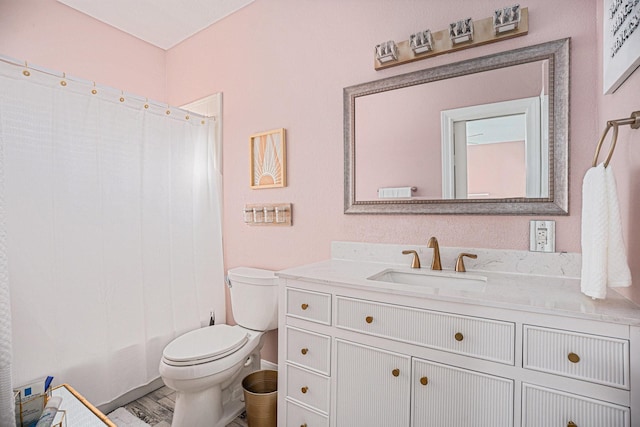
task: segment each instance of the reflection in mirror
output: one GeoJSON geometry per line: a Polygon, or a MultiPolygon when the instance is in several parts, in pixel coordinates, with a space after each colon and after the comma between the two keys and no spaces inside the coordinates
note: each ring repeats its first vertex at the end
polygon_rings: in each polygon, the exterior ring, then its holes
{"type": "Polygon", "coordinates": [[[455,199],[478,198],[497,199],[525,197],[530,198],[548,198],[548,145],[542,136],[548,134],[546,122],[541,119],[547,116],[548,100],[544,90],[540,96],[442,111],[442,161],[443,199],[455,199]]]}
{"type": "MultiPolygon", "coordinates": [[[[454,145],[455,159],[453,166],[455,193],[449,197],[443,189],[443,198],[509,198],[526,197],[526,125],[526,114],[509,115],[454,122],[454,145]],[[506,175],[510,179],[503,179],[506,175]]],[[[443,180],[445,175],[443,164],[443,180]]],[[[539,179],[539,173],[534,179],[539,179]]]]}
{"type": "Polygon", "coordinates": [[[512,214],[567,213],[567,183],[568,39],[558,41],[429,69],[345,88],[345,213],[483,213],[512,214]]]}

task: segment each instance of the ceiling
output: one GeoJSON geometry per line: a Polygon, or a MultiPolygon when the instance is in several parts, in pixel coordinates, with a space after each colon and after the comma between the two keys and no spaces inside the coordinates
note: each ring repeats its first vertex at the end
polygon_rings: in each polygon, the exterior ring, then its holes
{"type": "Polygon", "coordinates": [[[177,44],[254,1],[253,0],[110,0],[56,0],[85,14],[165,50],[169,49],[177,44]]]}

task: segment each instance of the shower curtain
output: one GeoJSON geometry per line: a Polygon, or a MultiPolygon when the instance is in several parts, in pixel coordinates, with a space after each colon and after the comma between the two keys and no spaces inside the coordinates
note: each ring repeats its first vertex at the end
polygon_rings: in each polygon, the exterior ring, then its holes
{"type": "MultiPolygon", "coordinates": [[[[0,199],[5,216],[8,275],[3,274],[2,243],[0,239],[0,280],[8,281],[11,295],[12,358],[13,387],[51,374],[58,383],[69,383],[95,405],[105,404],[133,389],[158,378],[158,365],[164,346],[177,335],[205,324],[211,310],[216,310],[218,318],[225,319],[219,191],[221,178],[215,136],[216,119],[195,115],[92,83],[0,62],[0,151],[4,157],[4,187],[0,199]]],[[[5,337],[0,335],[1,378],[5,380],[5,337]]],[[[0,283],[0,308],[7,306],[4,283],[0,283]]]]}

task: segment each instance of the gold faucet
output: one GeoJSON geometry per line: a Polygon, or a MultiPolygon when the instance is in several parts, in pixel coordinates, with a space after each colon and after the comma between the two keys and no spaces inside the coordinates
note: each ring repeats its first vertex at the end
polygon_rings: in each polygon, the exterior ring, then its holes
{"type": "Polygon", "coordinates": [[[417,251],[413,250],[404,250],[403,249],[402,254],[408,255],[409,254],[413,254],[412,265],[411,263],[411,268],[421,268],[419,257],[417,251]]]}
{"type": "Polygon", "coordinates": [[[431,237],[428,242],[427,245],[428,248],[434,248],[433,255],[431,266],[431,270],[442,270],[441,262],[440,257],[439,245],[437,240],[436,237],[431,237]]]}
{"type": "Polygon", "coordinates": [[[477,255],[476,254],[464,253],[460,253],[457,258],[455,269],[456,272],[466,272],[465,265],[464,267],[463,257],[468,257],[473,259],[477,259],[477,255]]]}

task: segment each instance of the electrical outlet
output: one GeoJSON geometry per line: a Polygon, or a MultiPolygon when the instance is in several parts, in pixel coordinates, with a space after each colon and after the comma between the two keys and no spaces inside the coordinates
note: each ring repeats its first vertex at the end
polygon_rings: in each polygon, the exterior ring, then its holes
{"type": "Polygon", "coordinates": [[[555,221],[551,220],[530,220],[530,251],[543,252],[555,252],[555,221]]]}

